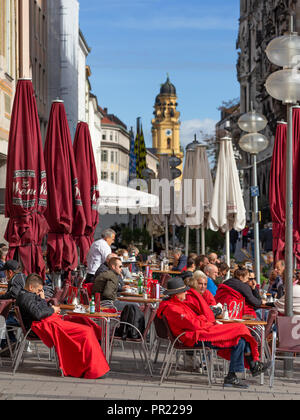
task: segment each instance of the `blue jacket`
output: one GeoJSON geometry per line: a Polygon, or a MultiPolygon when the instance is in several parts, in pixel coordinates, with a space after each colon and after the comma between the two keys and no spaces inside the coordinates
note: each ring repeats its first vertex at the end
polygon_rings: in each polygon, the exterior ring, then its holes
{"type": "Polygon", "coordinates": [[[218,288],[217,287],[212,279],[208,277],[207,290],[208,290],[213,294],[211,295],[215,296],[218,288]]]}

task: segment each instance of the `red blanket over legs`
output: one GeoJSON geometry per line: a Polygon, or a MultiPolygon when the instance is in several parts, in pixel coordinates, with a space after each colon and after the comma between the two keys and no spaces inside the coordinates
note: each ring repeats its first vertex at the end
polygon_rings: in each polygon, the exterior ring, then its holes
{"type": "Polygon", "coordinates": [[[50,317],[40,322],[33,322],[32,329],[43,342],[46,346],[50,348],[54,346],[58,356],[61,368],[65,376],[70,376],[78,378],[93,379],[99,378],[106,374],[110,369],[94,332],[91,327],[71,322],[63,321],[61,317],[55,314],[50,317]]]}

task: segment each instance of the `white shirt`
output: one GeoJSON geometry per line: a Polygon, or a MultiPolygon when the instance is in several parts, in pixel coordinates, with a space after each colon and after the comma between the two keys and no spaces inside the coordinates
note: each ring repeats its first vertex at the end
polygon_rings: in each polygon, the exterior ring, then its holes
{"type": "Polygon", "coordinates": [[[100,266],[105,262],[108,255],[112,253],[111,248],[108,244],[104,239],[100,239],[100,240],[94,242],[91,247],[87,256],[87,273],[90,274],[94,275],[100,266]]]}

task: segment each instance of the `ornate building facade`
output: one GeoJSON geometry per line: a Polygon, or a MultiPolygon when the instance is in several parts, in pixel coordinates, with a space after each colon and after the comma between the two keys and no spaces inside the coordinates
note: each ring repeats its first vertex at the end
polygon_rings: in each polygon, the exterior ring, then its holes
{"type": "MultiPolygon", "coordinates": [[[[268,195],[269,189],[269,177],[271,165],[271,161],[277,124],[281,120],[286,120],[286,107],[280,102],[269,96],[265,88],[265,83],[269,75],[279,69],[268,60],[265,51],[267,46],[272,39],[285,33],[289,27],[289,16],[292,11],[296,16],[295,22],[296,26],[295,30],[300,32],[300,0],[240,0],[240,23],[237,44],[238,54],[237,75],[241,90],[240,97],[240,115],[250,111],[252,103],[255,110],[265,115],[269,123],[264,133],[270,141],[268,149],[258,155],[258,176],[260,191],[259,205],[265,221],[270,220],[268,195]]],[[[238,163],[243,174],[245,203],[248,213],[251,209],[251,203],[250,192],[252,167],[250,155],[241,151],[241,159],[238,163]]],[[[238,144],[240,138],[243,133],[238,129],[236,117],[232,122],[231,127],[234,144],[238,144]]]]}
{"type": "MultiPolygon", "coordinates": [[[[153,147],[152,151],[154,151],[156,155],[166,154],[170,156],[174,154],[183,161],[184,155],[180,142],[180,128],[181,124],[180,119],[180,112],[177,110],[178,102],[177,94],[175,86],[170,82],[169,75],[166,81],[161,87],[160,93],[156,98],[154,109],[154,118],[152,121],[152,141],[153,147]]],[[[178,168],[182,170],[182,165],[178,168]]],[[[174,182],[178,185],[178,180],[174,182]]]]}

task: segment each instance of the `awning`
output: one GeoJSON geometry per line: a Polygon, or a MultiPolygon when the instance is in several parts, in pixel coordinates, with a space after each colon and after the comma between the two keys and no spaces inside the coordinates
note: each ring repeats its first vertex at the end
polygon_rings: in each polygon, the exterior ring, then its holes
{"type": "Polygon", "coordinates": [[[111,214],[124,213],[124,211],[129,210],[134,214],[136,214],[150,208],[157,208],[159,205],[159,198],[155,195],[150,194],[143,192],[124,186],[122,186],[104,181],[100,181],[99,184],[100,194],[100,198],[97,205],[99,214],[103,214],[107,213],[111,214]]]}

